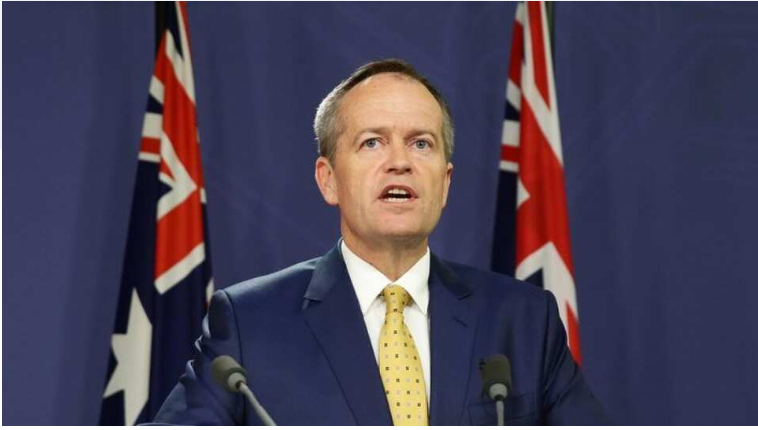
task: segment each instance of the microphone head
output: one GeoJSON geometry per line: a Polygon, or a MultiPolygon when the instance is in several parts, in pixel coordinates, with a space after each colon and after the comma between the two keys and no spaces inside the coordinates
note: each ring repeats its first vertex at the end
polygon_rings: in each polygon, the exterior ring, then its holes
{"type": "Polygon", "coordinates": [[[508,358],[504,355],[500,354],[496,354],[486,359],[481,359],[479,366],[483,383],[483,394],[495,400],[492,388],[499,385],[504,386],[506,390],[505,395],[511,391],[511,366],[508,358]]]}
{"type": "Polygon", "coordinates": [[[211,365],[211,370],[214,380],[227,391],[235,393],[239,391],[239,387],[240,383],[246,383],[246,372],[243,367],[239,365],[233,357],[227,355],[223,355],[214,359],[211,365]]]}

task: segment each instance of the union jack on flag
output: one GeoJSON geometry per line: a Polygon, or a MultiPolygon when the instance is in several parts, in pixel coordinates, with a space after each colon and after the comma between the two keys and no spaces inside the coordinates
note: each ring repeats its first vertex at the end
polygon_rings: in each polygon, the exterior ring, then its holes
{"type": "Polygon", "coordinates": [[[545,2],[527,2],[518,4],[514,23],[501,146],[499,189],[492,263],[493,269],[539,285],[552,292],[556,297],[561,318],[567,331],[569,347],[576,362],[581,362],[577,303],[570,246],[568,217],[559,122],[553,68],[551,33],[545,2]]]}
{"type": "Polygon", "coordinates": [[[207,301],[214,288],[208,251],[204,189],[196,121],[195,94],[189,39],[187,10],[185,2],[156,2],[156,14],[158,47],[143,127],[116,320],[111,342],[110,360],[99,423],[109,425],[130,425],[151,420],[178,379],[191,355],[193,341],[199,336],[207,301]]]}

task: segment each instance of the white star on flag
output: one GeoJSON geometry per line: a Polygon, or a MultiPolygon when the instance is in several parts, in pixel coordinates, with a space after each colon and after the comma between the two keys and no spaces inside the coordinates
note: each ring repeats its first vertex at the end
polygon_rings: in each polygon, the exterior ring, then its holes
{"type": "Polygon", "coordinates": [[[148,400],[152,333],[152,326],[143,308],[136,290],[132,288],[132,293],[127,330],[125,334],[112,334],[112,347],[117,363],[116,367],[104,393],[104,398],[123,390],[124,392],[125,425],[134,425],[140,413],[148,400]]]}

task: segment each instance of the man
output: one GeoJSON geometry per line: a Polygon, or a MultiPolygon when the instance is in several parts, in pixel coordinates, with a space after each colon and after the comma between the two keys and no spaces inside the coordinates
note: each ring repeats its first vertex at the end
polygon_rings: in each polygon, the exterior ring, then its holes
{"type": "Polygon", "coordinates": [[[157,422],[185,424],[254,424],[260,422],[242,396],[227,393],[212,380],[209,363],[218,355],[230,355],[246,368],[256,397],[278,424],[458,425],[495,423],[494,403],[483,396],[478,364],[481,358],[500,353],[511,360],[513,385],[505,404],[506,424],[579,424],[603,422],[603,413],[569,353],[553,295],[508,277],[444,261],[429,252],[428,241],[446,203],[452,173],[453,127],[448,106],[437,90],[404,61],[388,60],[365,64],[333,90],[320,105],[314,123],[320,151],[314,175],[326,203],[340,207],[342,239],[327,255],[214,293],[195,357],[156,417],[157,422]]]}

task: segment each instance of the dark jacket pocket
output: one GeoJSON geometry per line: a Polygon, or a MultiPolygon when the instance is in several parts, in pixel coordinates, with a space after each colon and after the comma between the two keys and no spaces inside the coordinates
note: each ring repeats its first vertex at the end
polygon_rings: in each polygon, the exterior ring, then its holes
{"type": "MultiPolygon", "coordinates": [[[[536,412],[536,407],[533,393],[527,393],[508,397],[504,403],[504,416],[506,425],[526,425],[535,424],[539,421],[536,412]]],[[[469,418],[472,425],[497,425],[497,415],[494,401],[490,400],[482,403],[471,405],[468,408],[469,418]]]]}

